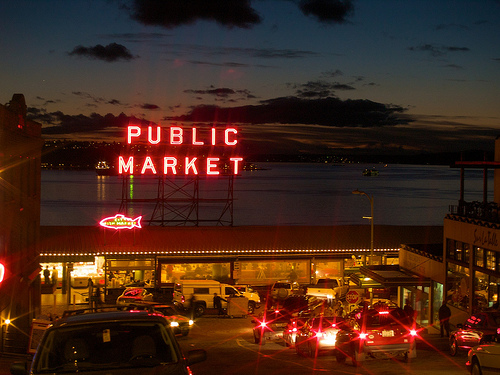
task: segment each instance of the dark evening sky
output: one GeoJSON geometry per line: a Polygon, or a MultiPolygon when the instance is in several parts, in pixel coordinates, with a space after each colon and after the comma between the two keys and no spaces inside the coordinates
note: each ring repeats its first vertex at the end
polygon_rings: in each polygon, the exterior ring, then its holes
{"type": "Polygon", "coordinates": [[[44,137],[48,139],[111,140],[125,141],[123,126],[140,119],[167,127],[171,124],[204,127],[216,122],[238,126],[240,139],[249,142],[262,152],[345,152],[354,148],[374,152],[429,152],[492,148],[494,139],[500,131],[500,0],[495,0],[190,0],[19,0],[0,2],[0,47],[0,103],[7,104],[15,92],[25,95],[31,118],[43,124],[44,137]]]}

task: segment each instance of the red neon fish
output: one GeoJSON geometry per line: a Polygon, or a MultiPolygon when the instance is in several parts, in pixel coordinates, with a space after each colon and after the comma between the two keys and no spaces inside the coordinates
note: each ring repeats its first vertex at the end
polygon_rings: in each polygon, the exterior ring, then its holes
{"type": "Polygon", "coordinates": [[[121,214],[116,214],[115,216],[102,219],[99,223],[101,226],[112,229],[131,229],[135,227],[141,228],[140,219],[141,221],[142,215],[134,219],[125,216],[121,214]]]}

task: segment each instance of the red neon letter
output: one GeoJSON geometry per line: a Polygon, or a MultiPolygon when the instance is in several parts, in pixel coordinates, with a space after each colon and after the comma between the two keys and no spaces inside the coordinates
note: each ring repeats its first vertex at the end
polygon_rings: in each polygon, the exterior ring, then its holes
{"type": "Polygon", "coordinates": [[[211,144],[214,145],[216,144],[216,129],[214,128],[211,129],[212,136],[212,140],[211,144]]]}
{"type": "Polygon", "coordinates": [[[189,173],[189,169],[192,169],[194,174],[198,174],[198,173],[195,162],[196,162],[197,158],[195,156],[190,162],[188,157],[186,157],[185,160],[185,174],[188,175],[189,173]]]}
{"type": "Polygon", "coordinates": [[[236,157],[234,158],[230,158],[230,161],[234,162],[234,173],[235,175],[238,174],[238,166],[239,162],[243,160],[244,159],[240,157],[236,157]]]}
{"type": "Polygon", "coordinates": [[[183,142],[183,129],[179,127],[171,127],[170,130],[170,144],[182,144],[183,142]]]}
{"type": "Polygon", "coordinates": [[[196,128],[192,128],[192,144],[195,145],[204,145],[204,142],[202,141],[197,141],[197,130],[196,128]]]}
{"type": "Polygon", "coordinates": [[[133,174],[134,161],[134,157],[132,156],[130,156],[126,164],[122,156],[119,156],[119,172],[121,175],[124,171],[126,173],[128,170],[130,174],[133,174]]]}
{"type": "Polygon", "coordinates": [[[174,157],[164,157],[164,174],[167,174],[168,168],[171,168],[172,174],[176,174],[177,159],[174,157]]]}
{"type": "Polygon", "coordinates": [[[217,170],[215,171],[211,169],[217,167],[217,164],[212,163],[212,161],[215,162],[221,160],[218,158],[207,158],[207,175],[219,175],[219,171],[217,170]]]}
{"type": "Polygon", "coordinates": [[[148,139],[149,143],[153,144],[157,144],[160,142],[161,138],[161,127],[159,126],[157,127],[157,131],[156,140],[153,140],[152,134],[153,130],[151,126],[149,126],[148,129],[148,139]]]}
{"type": "Polygon", "coordinates": [[[235,134],[237,134],[237,130],[233,128],[229,128],[225,130],[225,144],[228,145],[235,145],[237,144],[237,140],[229,141],[229,133],[231,132],[235,134]]]}
{"type": "Polygon", "coordinates": [[[154,166],[154,164],[151,159],[151,157],[147,156],[144,162],[143,167],[141,171],[141,174],[144,174],[147,169],[150,169],[154,175],[155,173],[156,175],[156,170],[154,166]]]}
{"type": "Polygon", "coordinates": [[[128,135],[127,140],[128,138],[128,144],[131,144],[132,142],[132,137],[139,137],[141,134],[141,128],[138,126],[128,126],[127,131],[128,135]]]}

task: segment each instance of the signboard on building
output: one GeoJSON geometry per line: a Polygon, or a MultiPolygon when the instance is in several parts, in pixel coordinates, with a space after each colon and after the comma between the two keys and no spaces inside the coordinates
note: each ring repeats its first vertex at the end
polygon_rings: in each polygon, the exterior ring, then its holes
{"type": "Polygon", "coordinates": [[[185,175],[219,175],[222,170],[229,170],[233,174],[238,174],[243,158],[233,155],[223,158],[219,155],[213,155],[214,150],[224,148],[224,154],[232,154],[229,149],[234,148],[238,145],[237,129],[229,127],[223,129],[214,127],[209,129],[193,127],[188,129],[178,126],[172,126],[168,128],[159,126],[155,127],[149,126],[145,129],[135,125],[128,125],[127,130],[127,142],[130,146],[135,143],[163,147],[166,151],[171,147],[172,152],[160,155],[148,155],[140,158],[136,156],[118,156],[118,173],[131,175],[135,173],[155,175],[159,174],[172,175],[180,174],[185,175]],[[195,150],[209,147],[208,155],[203,156],[195,150]],[[186,149],[193,154],[180,156],[180,149],[186,149]]]}

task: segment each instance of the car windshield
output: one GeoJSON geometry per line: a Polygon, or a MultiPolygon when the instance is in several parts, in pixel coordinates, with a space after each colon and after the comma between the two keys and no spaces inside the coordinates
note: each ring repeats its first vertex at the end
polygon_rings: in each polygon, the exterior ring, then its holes
{"type": "Polygon", "coordinates": [[[70,373],[108,369],[142,367],[153,367],[178,361],[177,352],[171,338],[164,325],[158,322],[118,322],[88,324],[56,328],[48,332],[38,349],[34,365],[35,373],[70,373]]]}
{"type": "Polygon", "coordinates": [[[323,280],[319,280],[317,284],[318,287],[330,288],[334,288],[339,286],[339,284],[337,280],[335,279],[327,279],[323,280]]]}
{"type": "Polygon", "coordinates": [[[291,289],[292,287],[290,283],[284,282],[276,282],[273,287],[275,289],[291,289]]]}
{"type": "Polygon", "coordinates": [[[139,296],[144,294],[145,290],[140,288],[135,288],[127,290],[122,294],[125,296],[130,297],[134,297],[139,296]]]}
{"type": "Polygon", "coordinates": [[[174,308],[170,307],[161,307],[157,309],[163,314],[168,316],[179,315],[179,314],[174,308]]]}

